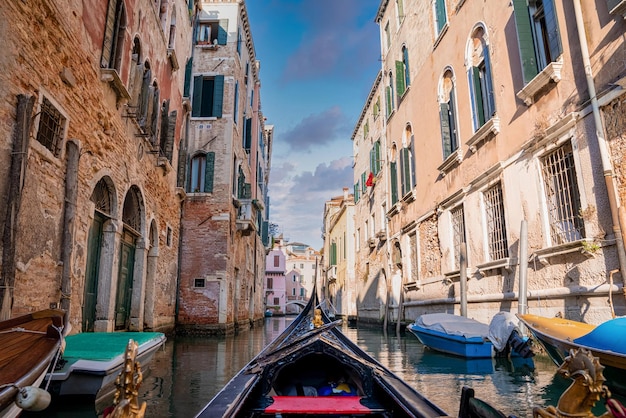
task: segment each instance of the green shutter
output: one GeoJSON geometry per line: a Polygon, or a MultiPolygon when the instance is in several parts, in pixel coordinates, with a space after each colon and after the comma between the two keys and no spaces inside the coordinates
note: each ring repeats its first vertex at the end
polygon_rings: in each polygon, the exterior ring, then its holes
{"type": "Polygon", "coordinates": [[[398,12],[399,19],[401,19],[404,17],[403,4],[403,0],[397,0],[398,12]]]}
{"type": "Polygon", "coordinates": [[[403,196],[410,192],[412,187],[411,180],[411,176],[412,178],[411,172],[410,153],[408,148],[403,148],[401,151],[401,167],[402,173],[401,171],[402,194],[403,196]]]}
{"type": "Polygon", "coordinates": [[[245,122],[245,128],[244,149],[249,152],[251,148],[252,135],[252,118],[247,118],[245,122]]]}
{"type": "Polygon", "coordinates": [[[219,19],[218,37],[217,37],[219,46],[220,45],[225,45],[227,44],[227,40],[228,32],[227,34],[228,24],[228,19],[221,19],[220,21],[219,19]]]}
{"type": "Polygon", "coordinates": [[[410,76],[409,63],[408,48],[404,47],[403,50],[403,59],[404,69],[405,83],[407,87],[410,86],[410,76]]]}
{"type": "Polygon", "coordinates": [[[392,87],[388,86],[385,88],[386,96],[386,117],[389,117],[391,114],[393,109],[391,88],[392,87]]]}
{"type": "Polygon", "coordinates": [[[513,0],[514,12],[518,38],[523,75],[523,79],[525,84],[532,80],[538,73],[537,64],[534,46],[532,29],[527,0],[513,0]]]}
{"type": "Polygon", "coordinates": [[[395,161],[390,163],[390,171],[391,193],[391,203],[394,204],[398,201],[397,178],[397,166],[396,168],[397,163],[395,161]]]}
{"type": "Polygon", "coordinates": [[[474,110],[476,117],[477,124],[475,128],[476,130],[482,126],[486,122],[485,117],[485,111],[483,102],[484,92],[482,91],[481,82],[480,69],[477,67],[472,67],[471,69],[472,75],[473,89],[473,93],[474,110]]]}
{"type": "Polygon", "coordinates": [[[354,200],[356,204],[359,200],[359,192],[358,188],[359,186],[358,182],[353,185],[354,200]]]}
{"type": "Polygon", "coordinates": [[[183,96],[185,97],[189,97],[192,72],[192,63],[193,57],[192,57],[187,60],[185,71],[184,92],[183,96]]]}
{"type": "Polygon", "coordinates": [[[410,173],[411,189],[416,186],[416,177],[415,162],[416,158],[414,146],[414,135],[411,135],[411,138],[409,146],[408,153],[410,161],[409,160],[410,173]]]}
{"type": "Polygon", "coordinates": [[[204,193],[213,193],[214,179],[215,157],[215,152],[208,152],[206,155],[205,170],[204,193]]]}
{"type": "Polygon", "coordinates": [[[224,75],[219,75],[214,77],[214,84],[213,107],[213,111],[211,116],[222,118],[223,106],[224,82],[224,75]]]}
{"type": "Polygon", "coordinates": [[[436,0],[436,6],[437,28],[437,34],[438,36],[447,22],[447,19],[445,7],[445,0],[436,0]]]}
{"type": "Polygon", "coordinates": [[[193,87],[192,110],[192,116],[197,117],[201,116],[202,100],[202,96],[203,76],[195,76],[194,79],[193,87]]]}
{"type": "Polygon", "coordinates": [[[496,111],[495,104],[495,97],[493,89],[492,73],[489,50],[487,45],[484,45],[483,55],[484,57],[485,69],[484,73],[485,81],[485,85],[487,90],[486,95],[488,109],[487,110],[486,115],[489,119],[493,117],[496,111]]]}
{"type": "Polygon", "coordinates": [[[373,147],[369,152],[369,160],[370,158],[369,164],[370,172],[374,173],[375,175],[375,151],[373,147]]]}
{"type": "Polygon", "coordinates": [[[363,172],[361,176],[361,189],[363,193],[366,193],[367,189],[366,183],[367,179],[367,173],[365,172],[363,172]]]}
{"type": "Polygon", "coordinates": [[[544,0],[543,3],[547,34],[548,38],[547,41],[550,52],[551,61],[554,62],[562,53],[562,48],[559,31],[558,20],[553,0],[544,0]]]}
{"type": "Polygon", "coordinates": [[[450,132],[450,145],[451,151],[455,151],[458,147],[457,133],[456,126],[456,116],[455,114],[456,110],[455,99],[454,88],[452,88],[449,95],[448,108],[448,120],[450,132]]]}
{"type": "Polygon", "coordinates": [[[406,88],[405,84],[404,63],[401,61],[396,61],[395,65],[396,69],[396,88],[398,97],[402,97],[404,93],[406,88]]]}

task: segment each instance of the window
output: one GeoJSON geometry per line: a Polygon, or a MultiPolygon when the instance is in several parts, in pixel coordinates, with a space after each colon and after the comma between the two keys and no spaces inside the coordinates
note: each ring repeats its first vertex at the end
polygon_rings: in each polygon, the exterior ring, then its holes
{"type": "Polygon", "coordinates": [[[279,267],[280,263],[280,259],[279,255],[275,255],[274,258],[274,267],[279,267]]]}
{"type": "Polygon", "coordinates": [[[172,243],[172,238],[173,232],[172,228],[168,226],[166,230],[166,245],[169,247],[171,247],[172,243]]]}
{"type": "Polygon", "coordinates": [[[297,278],[295,274],[294,274],[292,278],[292,282],[294,282],[295,283],[297,278]]]}
{"type": "Polygon", "coordinates": [[[302,262],[300,265],[301,270],[302,269],[304,269],[304,265],[302,262]]]}
{"type": "Polygon", "coordinates": [[[389,118],[395,108],[394,101],[393,79],[393,75],[390,71],[388,78],[388,83],[386,87],[386,117],[389,118]]]}
{"type": "Polygon", "coordinates": [[[216,76],[198,76],[194,77],[192,105],[192,117],[222,117],[222,113],[224,86],[224,75],[216,76]]]}
{"type": "Polygon", "coordinates": [[[296,296],[296,289],[294,288],[292,288],[292,296],[296,296]]]}
{"type": "Polygon", "coordinates": [[[398,25],[400,25],[404,19],[403,2],[403,0],[396,0],[396,12],[398,25]]]}
{"type": "Polygon", "coordinates": [[[458,146],[458,139],[456,127],[456,115],[455,92],[453,81],[453,74],[451,70],[447,70],[444,74],[440,90],[441,92],[440,96],[443,100],[440,104],[440,120],[442,140],[443,158],[444,160],[457,150],[458,146]]]}
{"type": "Polygon", "coordinates": [[[280,299],[277,297],[274,298],[274,303],[275,305],[279,305],[280,303],[280,299]]]}
{"type": "Polygon", "coordinates": [[[205,279],[201,278],[198,278],[194,279],[194,287],[197,288],[204,288],[205,286],[205,279]]]}
{"type": "Polygon", "coordinates": [[[444,29],[447,23],[447,13],[445,4],[445,0],[433,0],[433,11],[435,23],[435,38],[439,37],[444,29]]]}
{"type": "Polygon", "coordinates": [[[460,254],[461,244],[466,242],[465,234],[464,217],[464,213],[463,206],[459,206],[451,211],[452,224],[453,240],[454,264],[454,269],[459,271],[460,267],[460,254]]]}
{"type": "Polygon", "coordinates": [[[124,36],[126,28],[126,12],[123,0],[109,0],[108,5],[101,60],[101,68],[107,68],[114,69],[119,73],[121,67],[121,63],[123,51],[124,36]]]}
{"type": "Polygon", "coordinates": [[[304,292],[304,288],[300,288],[300,296],[303,297],[305,296],[304,292]]]}
{"type": "Polygon", "coordinates": [[[215,152],[209,152],[205,154],[198,154],[191,159],[189,192],[194,193],[199,193],[203,192],[208,193],[213,193],[213,183],[215,159],[215,152]]]}
{"type": "Polygon", "coordinates": [[[369,120],[366,120],[364,125],[363,128],[363,134],[365,140],[368,137],[369,133],[369,120]]]}
{"type": "Polygon", "coordinates": [[[581,205],[571,142],[570,142],[542,158],[542,164],[547,206],[550,226],[550,235],[553,246],[582,239],[585,235],[583,221],[580,215],[581,205]]]}
{"type": "Polygon", "coordinates": [[[380,140],[374,142],[373,147],[370,151],[370,172],[376,175],[380,172],[381,168],[380,147],[381,147],[380,140]]]}
{"type": "Polygon", "coordinates": [[[273,289],[273,278],[269,277],[267,279],[267,288],[269,289],[273,289]]]}
{"type": "Polygon", "coordinates": [[[504,207],[502,190],[500,182],[498,184],[488,189],[483,195],[485,204],[488,248],[489,258],[490,261],[503,259],[509,256],[506,225],[504,213],[504,207]]]}
{"type": "Polygon", "coordinates": [[[385,38],[386,46],[387,50],[389,50],[391,43],[391,35],[389,22],[387,22],[384,29],[385,34],[385,38]]]}
{"type": "Polygon", "coordinates": [[[485,39],[484,28],[480,27],[475,30],[469,43],[468,51],[470,66],[468,70],[468,76],[472,109],[474,131],[476,131],[495,115],[495,105],[491,69],[488,46],[485,39]]]}
{"type": "Polygon", "coordinates": [[[402,61],[396,61],[396,88],[399,102],[401,97],[403,96],[410,84],[409,64],[408,57],[408,50],[405,45],[402,48],[402,61]]]}
{"type": "Polygon", "coordinates": [[[417,234],[413,233],[409,235],[410,267],[410,277],[409,281],[418,281],[419,277],[419,271],[418,267],[419,259],[418,249],[417,234]]]}
{"type": "Polygon", "coordinates": [[[376,119],[377,119],[380,113],[380,96],[377,96],[376,100],[373,106],[373,118],[376,119]]]}
{"type": "Polygon", "coordinates": [[[528,83],[549,64],[557,60],[562,53],[562,48],[556,12],[553,0],[513,0],[518,38],[523,74],[524,83],[528,83]]]}
{"type": "Polygon", "coordinates": [[[389,166],[390,166],[390,171],[391,201],[392,205],[398,202],[398,195],[397,172],[397,164],[396,160],[397,156],[397,149],[395,143],[392,148],[392,153],[389,166]]]}
{"type": "Polygon", "coordinates": [[[168,44],[168,48],[172,49],[175,45],[176,29],[176,9],[172,7],[172,14],[170,18],[169,37],[168,44]]]}
{"type": "Polygon", "coordinates": [[[361,175],[361,182],[360,180],[361,188],[361,193],[364,194],[367,192],[367,184],[366,186],[367,178],[367,173],[365,172],[364,171],[361,175]]]}
{"type": "Polygon", "coordinates": [[[242,49],[241,47],[242,43],[242,36],[241,31],[242,30],[238,29],[237,38],[237,44],[236,49],[239,56],[241,57],[241,53],[242,49]]]}
{"type": "Polygon", "coordinates": [[[227,34],[228,20],[221,20],[217,21],[199,21],[196,37],[196,43],[199,45],[226,45],[227,41],[227,34]]]}
{"type": "Polygon", "coordinates": [[[57,157],[61,154],[62,147],[67,123],[67,119],[53,104],[49,99],[43,96],[39,112],[39,119],[36,139],[57,157]]]}
{"type": "Polygon", "coordinates": [[[402,196],[404,196],[412,190],[415,184],[414,150],[414,138],[411,126],[407,126],[405,132],[405,142],[408,145],[400,151],[400,176],[402,196]]]}

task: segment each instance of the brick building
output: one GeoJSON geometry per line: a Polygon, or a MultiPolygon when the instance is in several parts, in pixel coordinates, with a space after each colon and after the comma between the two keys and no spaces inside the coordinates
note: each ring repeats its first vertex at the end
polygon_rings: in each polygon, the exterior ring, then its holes
{"type": "MultiPolygon", "coordinates": [[[[365,206],[356,208],[355,233],[360,246],[368,223],[382,211],[386,220],[386,244],[375,242],[368,261],[376,264],[380,245],[387,253],[387,276],[392,278],[389,318],[411,321],[424,312],[460,310],[461,281],[467,279],[468,315],[487,322],[496,311],[525,309],[595,323],[626,312],[623,290],[626,257],[624,253],[624,151],[625,43],[625,0],[517,1],[488,4],[474,0],[419,2],[382,0],[375,19],[380,28],[382,68],[381,87],[370,97],[355,130],[359,141],[377,141],[377,136],[367,132],[367,120],[376,120],[375,112],[382,113],[381,147],[383,182],[377,182],[365,206]],[[519,299],[519,285],[523,274],[527,281],[528,301],[519,299]],[[383,201],[376,201],[378,185],[385,185],[383,201]],[[467,247],[466,268],[459,254],[467,247]]],[[[362,147],[355,147],[355,180],[358,184],[364,169],[362,147]]]]}
{"type": "Polygon", "coordinates": [[[0,217],[3,229],[0,295],[2,317],[57,306],[68,310],[74,331],[169,330],[174,328],[177,283],[180,210],[184,194],[176,186],[179,143],[187,111],[183,105],[184,70],[178,67],[187,60],[191,36],[193,5],[184,0],[65,0],[33,1],[4,2],[0,12],[0,33],[5,47],[0,62],[0,135],[3,139],[0,145],[0,217]]]}
{"type": "Polygon", "coordinates": [[[260,63],[256,58],[245,1],[201,1],[195,25],[191,57],[186,66],[185,96],[191,109],[186,122],[186,137],[181,146],[187,164],[180,169],[183,181],[179,185],[186,190],[187,197],[182,205],[181,262],[179,292],[178,329],[185,333],[230,333],[237,327],[247,327],[264,316],[263,283],[266,247],[268,242],[267,182],[269,174],[273,127],[265,124],[260,101],[260,63]]]}

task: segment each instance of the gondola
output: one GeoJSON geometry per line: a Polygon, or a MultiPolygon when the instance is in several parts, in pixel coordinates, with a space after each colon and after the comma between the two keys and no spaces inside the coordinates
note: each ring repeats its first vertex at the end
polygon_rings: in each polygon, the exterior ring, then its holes
{"type": "MultiPolygon", "coordinates": [[[[315,289],[307,306],[292,323],[224,386],[195,417],[198,418],[233,417],[246,418],[307,416],[312,417],[334,416],[403,417],[443,417],[449,415],[403,381],[347,338],[337,327],[342,321],[332,321],[319,304],[315,289]]],[[[466,396],[460,407],[476,403],[473,396],[466,396]]],[[[476,415],[467,413],[467,417],[476,415]]]]}

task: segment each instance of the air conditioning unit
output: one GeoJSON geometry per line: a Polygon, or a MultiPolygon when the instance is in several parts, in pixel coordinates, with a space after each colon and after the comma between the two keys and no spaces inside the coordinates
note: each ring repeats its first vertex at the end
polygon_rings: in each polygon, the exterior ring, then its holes
{"type": "Polygon", "coordinates": [[[328,278],[333,279],[333,278],[336,279],[337,277],[337,266],[335,265],[336,266],[331,266],[328,270],[327,274],[328,278]]]}

